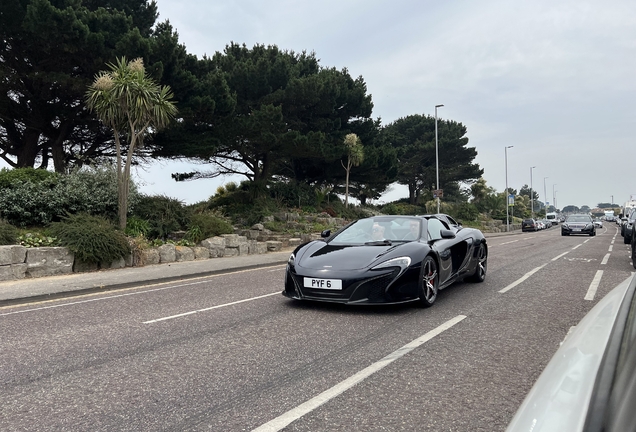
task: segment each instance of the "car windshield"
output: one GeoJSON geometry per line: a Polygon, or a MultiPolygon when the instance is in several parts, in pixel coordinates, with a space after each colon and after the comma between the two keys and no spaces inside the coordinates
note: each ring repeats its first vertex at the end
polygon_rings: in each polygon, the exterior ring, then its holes
{"type": "Polygon", "coordinates": [[[573,215],[568,217],[567,222],[591,222],[591,218],[589,216],[581,215],[573,215]]]}
{"type": "Polygon", "coordinates": [[[397,242],[412,241],[420,238],[423,220],[422,218],[399,216],[379,216],[358,220],[347,227],[330,240],[330,244],[335,245],[352,245],[361,244],[382,245],[397,242]]]}

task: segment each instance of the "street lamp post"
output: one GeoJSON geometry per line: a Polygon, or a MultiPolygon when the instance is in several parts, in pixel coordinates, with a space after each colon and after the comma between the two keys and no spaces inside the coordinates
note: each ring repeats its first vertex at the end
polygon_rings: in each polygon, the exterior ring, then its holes
{"type": "Polygon", "coordinates": [[[537,167],[536,166],[532,166],[531,168],[530,166],[530,176],[531,180],[530,185],[530,190],[531,210],[531,218],[535,219],[534,218],[533,199],[533,189],[532,174],[532,170],[537,167]]]}
{"type": "Polygon", "coordinates": [[[506,146],[505,149],[505,187],[506,185],[505,194],[506,216],[506,230],[508,233],[510,229],[509,226],[509,210],[508,193],[509,195],[508,188],[507,167],[507,149],[515,146],[506,146]]]}
{"type": "MultiPolygon", "coordinates": [[[[546,189],[546,184],[545,180],[550,177],[544,177],[544,200],[548,200],[546,189]]],[[[547,215],[548,210],[547,201],[546,202],[546,204],[545,209],[547,215]]]]}
{"type": "Polygon", "coordinates": [[[435,105],[435,140],[436,162],[436,178],[437,200],[437,213],[440,213],[440,201],[439,192],[440,188],[439,181],[439,168],[438,145],[438,137],[437,116],[437,112],[438,108],[445,106],[441,104],[439,105],[435,105]]]}

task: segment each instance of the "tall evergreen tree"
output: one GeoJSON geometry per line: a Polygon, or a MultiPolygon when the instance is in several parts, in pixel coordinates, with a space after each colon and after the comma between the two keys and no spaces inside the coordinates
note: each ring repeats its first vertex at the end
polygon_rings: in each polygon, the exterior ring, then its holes
{"type": "MultiPolygon", "coordinates": [[[[217,52],[211,60],[216,70],[221,72],[232,94],[236,104],[232,113],[213,124],[205,124],[205,139],[197,143],[166,143],[154,153],[158,156],[195,158],[210,165],[212,169],[175,175],[180,180],[212,177],[223,174],[240,174],[247,178],[257,193],[262,193],[271,179],[279,177],[310,184],[326,183],[324,165],[334,166],[341,171],[339,159],[346,153],[342,143],[345,135],[373,124],[371,118],[372,102],[362,78],[352,79],[347,71],[321,67],[314,54],[285,51],[275,46],[256,45],[252,48],[232,43],[226,47],[223,53],[217,52]]],[[[344,183],[344,174],[339,172],[338,182],[344,183]]]]}
{"type": "MultiPolygon", "coordinates": [[[[0,157],[12,167],[46,167],[52,164],[56,171],[63,172],[72,167],[92,163],[104,157],[115,157],[115,145],[112,134],[83,103],[84,91],[105,64],[114,63],[117,57],[143,58],[147,70],[154,80],[174,87],[176,99],[182,109],[180,126],[192,124],[194,116],[207,121],[219,111],[223,113],[231,110],[232,100],[222,79],[194,57],[187,54],[169,22],[155,24],[158,16],[156,1],[145,0],[4,0],[0,10],[0,157]]],[[[148,137],[146,144],[152,144],[152,137],[148,137]]]]}
{"type": "MultiPolygon", "coordinates": [[[[409,200],[411,204],[416,204],[420,196],[427,191],[435,190],[436,184],[435,124],[435,118],[430,116],[416,115],[412,115],[399,119],[383,128],[380,138],[382,142],[395,148],[397,152],[398,162],[398,169],[397,182],[409,187],[409,200]]],[[[483,170],[473,162],[477,154],[476,149],[472,147],[467,147],[466,127],[460,123],[449,120],[438,120],[438,143],[440,188],[450,187],[454,183],[475,181],[483,174],[483,170]]]]}

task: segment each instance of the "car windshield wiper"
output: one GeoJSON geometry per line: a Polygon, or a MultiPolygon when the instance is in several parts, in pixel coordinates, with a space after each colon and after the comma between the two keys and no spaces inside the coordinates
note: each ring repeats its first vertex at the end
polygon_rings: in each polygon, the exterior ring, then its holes
{"type": "Polygon", "coordinates": [[[375,246],[379,246],[392,245],[392,244],[390,240],[382,240],[380,241],[375,241],[365,242],[364,245],[375,246]]]}

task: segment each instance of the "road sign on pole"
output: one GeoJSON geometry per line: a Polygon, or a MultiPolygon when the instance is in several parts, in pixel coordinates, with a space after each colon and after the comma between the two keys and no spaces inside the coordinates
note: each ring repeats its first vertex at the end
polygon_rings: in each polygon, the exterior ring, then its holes
{"type": "Polygon", "coordinates": [[[509,207],[513,207],[514,206],[514,202],[515,196],[514,194],[510,194],[509,196],[508,194],[508,205],[509,207]]]}

